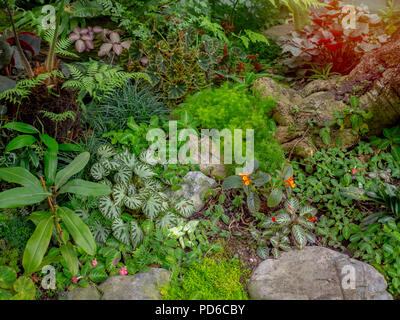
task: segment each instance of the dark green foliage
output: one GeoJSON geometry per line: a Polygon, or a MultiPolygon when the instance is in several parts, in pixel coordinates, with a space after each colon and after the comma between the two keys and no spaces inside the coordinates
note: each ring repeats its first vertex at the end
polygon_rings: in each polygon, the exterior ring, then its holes
{"type": "Polygon", "coordinates": [[[3,215],[1,215],[0,220],[0,239],[5,239],[12,246],[18,248],[20,254],[22,254],[28,240],[32,234],[34,230],[34,224],[25,217],[18,215],[12,214],[7,218],[3,215]]]}
{"type": "Polygon", "coordinates": [[[181,277],[174,275],[171,283],[162,289],[163,299],[168,300],[249,300],[244,289],[244,278],[248,276],[249,270],[244,269],[239,259],[230,261],[225,257],[216,255],[210,258],[203,259],[199,264],[193,265],[189,268],[185,269],[181,277]]]}
{"type": "Polygon", "coordinates": [[[148,123],[153,116],[165,115],[169,113],[169,109],[165,106],[160,97],[153,94],[148,86],[144,87],[140,87],[138,83],[134,84],[128,83],[127,85],[117,91],[110,97],[103,99],[99,106],[92,107],[88,119],[92,127],[96,130],[96,134],[100,135],[112,130],[122,130],[127,128],[127,119],[132,116],[137,123],[148,123]]]}

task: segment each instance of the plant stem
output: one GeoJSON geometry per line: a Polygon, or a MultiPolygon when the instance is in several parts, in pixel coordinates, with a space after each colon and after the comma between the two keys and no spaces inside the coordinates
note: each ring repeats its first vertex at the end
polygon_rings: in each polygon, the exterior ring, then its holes
{"type": "Polygon", "coordinates": [[[53,70],[55,65],[56,53],[56,47],[58,36],[59,28],[60,24],[58,19],[57,19],[53,38],[50,47],[47,58],[46,57],[45,67],[47,72],[49,72],[53,70]]]}
{"type": "MultiPolygon", "coordinates": [[[[62,240],[65,244],[65,241],[63,233],[60,225],[57,219],[55,212],[54,206],[50,197],[47,197],[47,198],[50,208],[55,220],[55,223],[58,229],[58,233],[59,233],[62,240]]],[[[42,176],[40,176],[40,179],[42,183],[42,185],[45,191],[47,192],[47,188],[46,187],[45,182],[42,176]]]]}
{"type": "Polygon", "coordinates": [[[11,22],[14,35],[17,46],[18,51],[21,57],[22,62],[25,70],[28,75],[29,78],[33,78],[35,76],[31,66],[28,60],[27,59],[25,54],[22,48],[19,38],[17,34],[15,25],[11,9],[10,8],[7,0],[4,0],[5,3],[9,17],[11,22]]]}

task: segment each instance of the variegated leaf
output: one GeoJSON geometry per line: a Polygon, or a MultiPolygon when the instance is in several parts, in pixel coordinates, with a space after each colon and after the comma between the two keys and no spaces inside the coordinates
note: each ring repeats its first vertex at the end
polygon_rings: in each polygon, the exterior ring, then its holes
{"type": "Polygon", "coordinates": [[[113,156],[118,153],[117,152],[116,149],[112,146],[108,144],[104,144],[100,146],[99,147],[97,150],[97,155],[104,158],[109,158],[113,156]]]}
{"type": "Polygon", "coordinates": [[[153,166],[157,164],[158,163],[158,159],[156,159],[155,155],[154,157],[154,153],[151,149],[147,149],[141,153],[139,157],[140,161],[146,164],[153,166]]]}
{"type": "Polygon", "coordinates": [[[309,219],[312,219],[310,218],[314,217],[317,212],[317,210],[315,208],[308,205],[304,205],[300,210],[300,216],[303,216],[309,219]]]}
{"type": "Polygon", "coordinates": [[[98,199],[98,204],[99,210],[104,217],[108,219],[113,220],[119,217],[120,215],[120,208],[111,200],[110,196],[103,196],[98,199]]]}
{"type": "Polygon", "coordinates": [[[122,206],[124,202],[124,199],[126,195],[127,190],[127,186],[123,184],[118,183],[114,185],[112,189],[112,194],[114,201],[117,206],[122,206]]]}
{"type": "Polygon", "coordinates": [[[131,185],[130,183],[127,191],[127,195],[128,197],[132,196],[136,194],[136,188],[134,184],[132,182],[131,185]]]}
{"type": "Polygon", "coordinates": [[[132,170],[129,168],[125,166],[122,166],[119,170],[114,176],[114,179],[115,183],[125,184],[127,187],[130,182],[132,175],[132,170]]]}
{"type": "Polygon", "coordinates": [[[130,237],[132,245],[134,248],[136,247],[143,241],[144,235],[143,231],[135,220],[132,220],[130,223],[130,237]]]}
{"type": "Polygon", "coordinates": [[[260,258],[264,260],[268,258],[269,254],[269,248],[267,247],[258,247],[257,250],[257,254],[260,258]]]}
{"type": "Polygon", "coordinates": [[[309,243],[314,243],[316,242],[316,238],[314,234],[308,230],[303,230],[305,231],[305,235],[307,239],[307,241],[311,242],[309,243]]]}
{"type": "Polygon", "coordinates": [[[155,220],[153,219],[162,211],[162,200],[157,194],[153,194],[148,198],[146,199],[142,207],[143,211],[147,217],[151,220],[155,220]]]}
{"type": "Polygon", "coordinates": [[[169,228],[174,227],[178,224],[181,219],[182,218],[180,218],[171,212],[168,212],[156,220],[156,224],[159,228],[163,229],[165,227],[169,228]]]}
{"type": "Polygon", "coordinates": [[[92,167],[90,171],[92,177],[96,180],[100,180],[109,175],[109,171],[105,168],[99,163],[95,163],[92,167]]]}
{"type": "Polygon", "coordinates": [[[301,225],[302,226],[308,229],[314,229],[315,226],[313,222],[309,221],[308,222],[305,218],[301,217],[298,220],[301,225]]]}
{"type": "Polygon", "coordinates": [[[285,251],[291,251],[292,249],[292,247],[290,245],[283,243],[282,242],[279,246],[279,248],[285,251]]]}
{"type": "Polygon", "coordinates": [[[151,169],[150,167],[144,164],[137,164],[134,169],[135,174],[139,176],[142,179],[148,179],[154,176],[155,174],[151,169]]]}
{"type": "Polygon", "coordinates": [[[287,211],[288,212],[292,214],[297,212],[299,208],[299,202],[297,198],[295,197],[291,197],[285,201],[285,208],[287,211]]]}
{"type": "Polygon", "coordinates": [[[307,242],[307,240],[304,229],[299,225],[293,225],[291,229],[292,230],[292,234],[296,244],[297,245],[299,249],[303,249],[307,242]]]}
{"type": "Polygon", "coordinates": [[[141,208],[144,202],[144,198],[139,194],[135,194],[131,196],[127,196],[124,198],[124,202],[125,206],[133,210],[135,210],[141,208]]]}
{"type": "Polygon", "coordinates": [[[280,257],[280,253],[278,249],[274,247],[275,248],[272,248],[271,252],[275,259],[278,259],[280,257]]]}
{"type": "Polygon", "coordinates": [[[175,205],[175,208],[179,214],[186,218],[188,218],[196,211],[194,207],[193,202],[190,200],[184,200],[179,202],[178,201],[175,205]]]}
{"type": "Polygon", "coordinates": [[[111,189],[113,185],[111,182],[111,181],[106,178],[102,179],[104,180],[99,181],[99,183],[109,186],[111,189]]]}
{"type": "Polygon", "coordinates": [[[286,213],[283,213],[281,214],[277,216],[276,217],[276,221],[275,219],[276,223],[277,223],[282,226],[287,225],[290,223],[291,219],[290,215],[286,213]]]}
{"type": "Polygon", "coordinates": [[[118,240],[125,244],[129,245],[130,243],[130,238],[129,225],[125,223],[124,222],[121,218],[117,218],[115,219],[114,219],[112,224],[113,236],[118,240]]]}
{"type": "Polygon", "coordinates": [[[128,152],[124,152],[122,156],[119,159],[124,165],[132,170],[133,170],[137,162],[136,159],[135,155],[128,152]]]}

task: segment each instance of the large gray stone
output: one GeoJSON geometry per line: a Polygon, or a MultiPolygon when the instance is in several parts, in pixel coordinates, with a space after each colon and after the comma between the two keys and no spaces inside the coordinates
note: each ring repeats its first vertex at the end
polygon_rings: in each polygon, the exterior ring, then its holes
{"type": "Polygon", "coordinates": [[[72,290],[68,292],[67,296],[67,300],[100,300],[101,296],[101,295],[96,288],[89,285],[90,286],[84,287],[79,287],[72,290]]]}
{"type": "Polygon", "coordinates": [[[305,249],[286,252],[278,259],[268,259],[262,262],[256,269],[249,281],[248,289],[250,298],[260,300],[385,300],[391,300],[392,296],[386,291],[387,284],[383,276],[373,267],[363,262],[350,258],[346,255],[323,247],[306,247],[305,249]]]}
{"type": "Polygon", "coordinates": [[[161,294],[158,286],[164,286],[171,280],[171,272],[161,268],[153,268],[148,272],[143,272],[128,276],[111,276],[97,288],[102,292],[102,300],[161,300],[161,294]]]}
{"type": "Polygon", "coordinates": [[[196,211],[197,212],[204,208],[205,202],[203,199],[207,190],[216,186],[217,184],[215,180],[205,175],[200,171],[189,171],[183,179],[184,181],[180,190],[175,191],[171,191],[167,192],[170,196],[177,200],[182,199],[192,200],[194,206],[196,211]]]}
{"type": "Polygon", "coordinates": [[[1,93],[7,90],[15,88],[17,82],[9,78],[4,76],[0,76],[0,93],[1,93]]]}

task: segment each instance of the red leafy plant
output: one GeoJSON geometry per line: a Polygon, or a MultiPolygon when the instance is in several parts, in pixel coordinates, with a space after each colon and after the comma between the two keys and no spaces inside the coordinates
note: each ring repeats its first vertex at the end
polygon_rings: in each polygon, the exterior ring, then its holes
{"type": "Polygon", "coordinates": [[[294,32],[288,37],[281,37],[279,41],[282,47],[283,51],[289,53],[289,57],[284,60],[284,64],[291,69],[299,69],[300,73],[305,73],[313,64],[322,67],[332,64],[331,72],[337,72],[343,74],[348,74],[360,60],[361,56],[365,53],[379,48],[389,40],[389,36],[385,33],[380,17],[375,14],[370,14],[367,6],[363,5],[357,6],[352,10],[346,9],[347,4],[341,1],[323,0],[319,1],[328,5],[324,7],[313,8],[310,13],[310,19],[312,23],[299,32],[294,32]],[[352,14],[355,28],[348,23],[352,19],[352,14]]]}
{"type": "Polygon", "coordinates": [[[98,55],[100,56],[104,56],[110,53],[112,53],[118,56],[122,53],[123,49],[129,49],[133,41],[129,40],[121,42],[120,36],[117,32],[108,30],[109,29],[104,29],[103,34],[103,41],[105,41],[100,48],[99,51],[98,55]]]}

